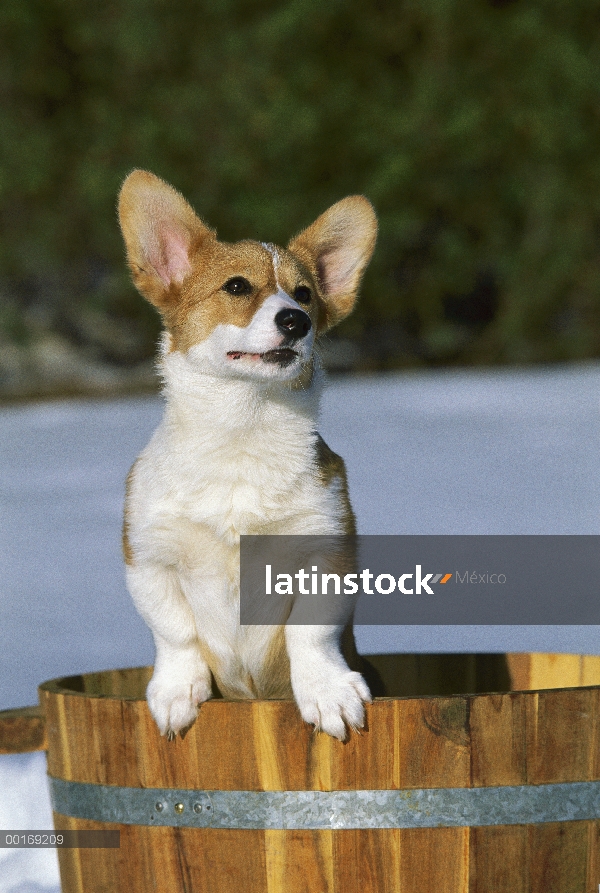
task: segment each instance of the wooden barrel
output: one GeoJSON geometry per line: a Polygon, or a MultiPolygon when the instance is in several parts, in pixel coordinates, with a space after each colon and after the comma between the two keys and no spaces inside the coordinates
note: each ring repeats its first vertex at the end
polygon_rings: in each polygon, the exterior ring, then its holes
{"type": "Polygon", "coordinates": [[[95,673],[44,683],[39,690],[48,743],[48,762],[56,829],[120,830],[119,849],[59,849],[63,893],[197,893],[454,893],[597,893],[600,882],[600,659],[567,655],[502,657],[496,656],[379,656],[372,658],[372,684],[383,681],[395,696],[378,698],[367,709],[367,728],[344,744],[310,730],[291,701],[209,701],[186,736],[170,742],[160,736],[143,699],[150,668],[95,673]],[[487,694],[472,692],[507,685],[510,670],[514,687],[526,687],[543,677],[572,688],[487,694]],[[471,694],[430,694],[448,688],[471,694]]]}

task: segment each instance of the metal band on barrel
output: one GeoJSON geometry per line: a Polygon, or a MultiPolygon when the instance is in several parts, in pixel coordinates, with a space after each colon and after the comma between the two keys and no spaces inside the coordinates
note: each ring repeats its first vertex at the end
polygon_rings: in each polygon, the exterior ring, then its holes
{"type": "Polygon", "coordinates": [[[108,823],[151,826],[168,826],[231,829],[277,829],[286,830],[420,828],[529,824],[600,819],[600,781],[591,781],[520,786],[406,790],[285,791],[206,791],[120,787],[68,781],[49,777],[53,810],[62,815],[108,823]]]}

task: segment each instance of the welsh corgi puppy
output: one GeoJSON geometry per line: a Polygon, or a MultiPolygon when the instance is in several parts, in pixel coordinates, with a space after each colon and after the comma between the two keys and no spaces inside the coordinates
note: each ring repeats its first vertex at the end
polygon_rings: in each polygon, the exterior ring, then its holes
{"type": "Polygon", "coordinates": [[[158,429],[131,469],[127,481],[123,541],[128,589],[138,610],[151,629],[156,645],[155,669],[147,690],[148,706],[162,734],[172,737],[193,723],[200,705],[213,695],[213,681],[224,698],[294,698],[304,720],[337,739],[345,739],[348,727],[358,729],[364,724],[364,703],[371,700],[369,689],[359,672],[350,619],[340,615],[337,625],[240,626],[239,618],[239,543],[241,534],[334,535],[355,533],[343,460],[331,451],[315,430],[323,374],[314,350],[316,338],[351,313],[362,275],[376,245],[377,221],[369,200],[357,194],[336,203],[284,248],[254,240],[222,243],[176,190],[151,173],[136,169],[126,178],[119,196],[119,217],[133,279],[138,290],[160,311],[164,324],[159,363],[164,384],[165,412],[158,429]]]}

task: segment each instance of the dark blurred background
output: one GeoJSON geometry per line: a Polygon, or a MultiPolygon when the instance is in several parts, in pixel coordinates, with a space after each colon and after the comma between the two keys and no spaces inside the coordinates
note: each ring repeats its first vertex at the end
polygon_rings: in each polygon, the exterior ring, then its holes
{"type": "Polygon", "coordinates": [[[178,187],[223,239],[255,238],[284,243],[333,202],[359,191],[371,198],[380,216],[380,237],[356,313],[324,343],[326,364],[332,369],[365,371],[413,366],[533,363],[598,358],[600,351],[600,7],[586,0],[373,0],[201,0],[4,0],[0,9],[0,393],[5,395],[150,386],[159,319],[128,281],[115,209],[119,184],[132,167],[146,167],[178,187]]]}

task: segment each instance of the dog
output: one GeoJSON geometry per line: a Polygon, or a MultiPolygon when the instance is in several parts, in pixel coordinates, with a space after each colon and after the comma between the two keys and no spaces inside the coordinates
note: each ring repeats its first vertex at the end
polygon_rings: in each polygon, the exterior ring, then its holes
{"type": "Polygon", "coordinates": [[[337,202],[283,248],[253,240],[225,243],[201,220],[179,192],[150,172],[135,170],[124,180],[119,197],[119,219],[134,285],[160,312],[164,325],[159,361],[165,400],[164,418],[127,477],[123,539],[127,585],[136,607],[152,631],[156,648],[155,668],[147,690],[147,703],[161,733],[171,738],[194,722],[200,705],[216,693],[232,699],[293,697],[305,722],[342,741],[350,728],[358,730],[364,726],[364,705],[372,696],[360,672],[350,621],[340,616],[338,625],[241,626],[239,620],[239,542],[243,534],[332,535],[356,533],[344,463],[317,434],[315,426],[323,377],[314,341],[353,310],[361,278],[373,252],[377,231],[376,215],[368,199],[357,194],[337,202]]]}

